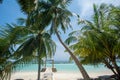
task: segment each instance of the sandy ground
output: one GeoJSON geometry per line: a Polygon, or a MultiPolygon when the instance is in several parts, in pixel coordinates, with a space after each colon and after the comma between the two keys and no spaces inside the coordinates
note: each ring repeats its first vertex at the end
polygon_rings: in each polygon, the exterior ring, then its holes
{"type": "MultiPolygon", "coordinates": [[[[82,76],[80,72],[59,72],[61,71],[53,73],[54,80],[77,80],[82,78],[82,76]]],[[[18,79],[31,80],[37,80],[37,72],[16,72],[12,74],[11,79],[12,80],[18,79]]],[[[92,72],[88,73],[91,78],[97,78],[98,76],[107,75],[112,75],[112,72],[110,71],[106,71],[102,72],[92,72]]],[[[45,73],[46,72],[41,72],[41,78],[43,78],[43,76],[45,73]]]]}

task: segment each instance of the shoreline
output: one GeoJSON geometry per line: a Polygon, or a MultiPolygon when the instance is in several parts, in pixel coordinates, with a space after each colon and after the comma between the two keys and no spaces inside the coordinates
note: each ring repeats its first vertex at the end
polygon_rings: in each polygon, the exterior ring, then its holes
{"type": "MultiPolygon", "coordinates": [[[[53,73],[55,80],[75,80],[82,79],[82,74],[79,72],[73,72],[63,71],[59,71],[54,73],[53,73]]],[[[35,71],[23,71],[25,72],[21,71],[23,72],[20,71],[18,72],[16,72],[12,73],[11,78],[11,80],[19,79],[30,80],[37,80],[37,72],[35,71]]],[[[92,78],[98,78],[100,76],[108,75],[112,75],[114,74],[110,71],[106,71],[102,72],[104,71],[100,72],[101,71],[97,72],[88,72],[88,73],[91,79],[92,78]]],[[[43,76],[44,72],[41,72],[41,79],[43,76]]]]}

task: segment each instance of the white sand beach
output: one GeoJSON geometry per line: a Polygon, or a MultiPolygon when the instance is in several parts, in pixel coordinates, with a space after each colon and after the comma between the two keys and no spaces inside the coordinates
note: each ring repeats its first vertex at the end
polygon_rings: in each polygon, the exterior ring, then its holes
{"type": "MultiPolygon", "coordinates": [[[[80,72],[69,72],[60,71],[53,73],[54,80],[77,80],[82,78],[82,76],[80,72]]],[[[37,80],[37,72],[16,72],[12,74],[11,79],[12,80],[18,79],[31,80],[37,80]]],[[[92,72],[88,73],[91,78],[98,78],[96,77],[106,75],[110,75],[114,74],[110,71],[106,71],[102,72],[92,72]]],[[[42,79],[45,72],[41,72],[41,77],[42,79]]]]}

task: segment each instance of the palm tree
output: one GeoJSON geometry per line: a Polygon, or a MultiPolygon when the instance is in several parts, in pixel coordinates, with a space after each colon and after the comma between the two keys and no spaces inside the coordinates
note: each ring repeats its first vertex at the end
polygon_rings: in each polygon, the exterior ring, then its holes
{"type": "Polygon", "coordinates": [[[10,64],[10,62],[6,60],[8,60],[7,56],[11,55],[10,54],[10,51],[6,48],[4,48],[8,46],[8,45],[5,39],[1,38],[0,39],[0,79],[3,80],[10,78],[9,77],[9,73],[11,72],[11,68],[9,67],[10,68],[6,67],[6,64],[10,64]]]}
{"type": "MultiPolygon", "coordinates": [[[[37,56],[38,62],[38,80],[40,80],[40,74],[41,62],[42,58],[47,57],[52,57],[55,52],[56,47],[54,42],[52,41],[51,37],[48,32],[44,31],[44,27],[41,26],[41,24],[39,24],[36,18],[34,20],[36,21],[31,23],[33,24],[30,24],[30,26],[26,26],[26,28],[30,31],[29,35],[26,36],[28,36],[24,42],[17,51],[20,53],[23,53],[20,55],[25,55],[26,58],[26,53],[29,57],[29,55],[33,55],[37,56]],[[37,50],[37,54],[32,54],[36,52],[37,50]]],[[[20,18],[19,21],[22,22],[27,21],[27,20],[20,18]]],[[[26,23],[27,25],[29,24],[27,23],[26,23]]],[[[29,22],[29,19],[28,20],[29,22]]]]}
{"type": "Polygon", "coordinates": [[[114,33],[119,36],[117,37],[120,37],[120,32],[119,34],[120,26],[120,22],[119,24],[120,20],[120,15],[119,17],[120,13],[120,7],[116,7],[112,5],[111,4],[111,8],[112,8],[110,12],[110,16],[112,16],[114,17],[111,17],[111,21],[110,21],[112,25],[113,23],[115,30],[114,28],[114,33]]]}
{"type": "Polygon", "coordinates": [[[48,5],[47,10],[45,6],[43,6],[43,10],[44,8],[47,12],[48,11],[46,16],[49,17],[47,16],[51,16],[51,24],[52,22],[51,26],[50,31],[51,29],[51,33],[55,33],[58,38],[60,42],[69,53],[70,55],[73,59],[77,65],[83,76],[85,80],[89,80],[90,79],[87,73],[80,62],[78,60],[71,50],[65,45],[61,38],[59,34],[59,29],[58,31],[59,27],[65,32],[66,32],[67,28],[70,27],[71,27],[70,22],[70,18],[72,15],[72,14],[68,9],[67,11],[67,7],[66,9],[67,5],[72,1],[70,0],[63,0],[65,1],[57,0],[49,0],[51,1],[47,1],[45,2],[43,1],[39,4],[41,5],[47,5],[47,7],[48,5]]]}
{"type": "Polygon", "coordinates": [[[4,2],[2,1],[4,0],[0,0],[0,3],[4,2]]]}
{"type": "MultiPolygon", "coordinates": [[[[33,60],[31,59],[36,59],[36,57],[37,57],[39,64],[38,76],[38,80],[40,80],[40,70],[41,60],[44,56],[45,58],[48,53],[50,57],[51,55],[52,57],[52,53],[55,53],[55,43],[51,40],[50,36],[47,32],[43,31],[43,28],[41,29],[39,24],[35,23],[34,25],[30,25],[29,29],[27,26],[27,29],[24,25],[25,29],[24,27],[23,31],[24,29],[26,33],[26,29],[28,33],[24,35],[19,34],[18,36],[17,34],[17,36],[20,40],[20,37],[22,37],[22,39],[20,43],[16,43],[20,45],[16,51],[14,52],[14,56],[17,60],[15,62],[19,61],[17,62],[22,63],[20,62],[24,63],[23,62],[27,63],[25,62],[29,63],[33,60]],[[37,50],[37,54],[35,54],[36,52],[37,50]],[[36,27],[37,26],[39,27],[36,27]]],[[[29,11],[30,9],[32,9],[28,7],[29,8],[27,13],[26,11],[27,14],[31,13],[29,11]]],[[[17,32],[22,33],[21,30],[16,30],[18,31],[14,31],[17,32]]],[[[26,24],[29,24],[29,22],[26,22],[26,24]]],[[[16,36],[15,33],[14,36],[15,34],[15,38],[16,40],[16,36]]],[[[14,39],[13,39],[10,41],[14,41],[14,39]]],[[[22,22],[22,19],[21,20],[22,22]]]]}
{"type": "Polygon", "coordinates": [[[1,75],[0,73],[0,79],[3,80],[10,80],[10,75],[12,71],[13,71],[15,67],[14,67],[17,62],[17,59],[14,63],[13,60],[14,59],[13,56],[15,51],[14,48],[15,44],[19,41],[17,40],[20,39],[20,35],[19,37],[16,35],[20,34],[16,31],[19,29],[22,31],[21,29],[23,28],[12,28],[14,27],[8,24],[7,25],[5,28],[6,29],[2,29],[1,27],[0,32],[0,71],[1,75]]]}
{"type": "MultiPolygon", "coordinates": [[[[50,29],[52,35],[52,33],[56,33],[56,34],[59,40],[68,52],[69,52],[71,56],[74,60],[81,72],[85,80],[89,80],[90,79],[88,75],[82,65],[74,55],[70,49],[65,45],[60,36],[58,32],[59,32],[58,29],[60,25],[62,29],[65,33],[66,29],[70,26],[70,16],[72,16],[71,12],[66,9],[66,7],[68,4],[69,2],[70,4],[71,0],[62,0],[64,1],[58,0],[49,0],[45,1],[41,0],[43,1],[38,1],[37,5],[39,6],[37,7],[36,11],[32,10],[34,11],[30,13],[32,14],[28,14],[31,16],[28,16],[29,21],[27,22],[34,24],[37,19],[38,24],[40,24],[44,27],[49,25],[50,24],[51,24],[51,28],[50,29]]],[[[27,12],[26,11],[25,9],[28,9],[27,6],[25,6],[26,5],[20,3],[22,11],[23,11],[27,12]],[[25,8],[23,7],[27,7],[25,8]]],[[[33,9],[33,7],[31,6],[32,8],[30,9],[33,9]]],[[[22,0],[18,0],[21,1],[22,3],[22,0]]],[[[27,2],[26,4],[28,4],[27,2]]]]}
{"type": "MultiPolygon", "coordinates": [[[[6,47],[5,46],[1,47],[3,46],[0,47],[0,51],[2,51],[3,50],[2,54],[6,55],[6,52],[8,49],[10,56],[5,57],[3,61],[4,62],[1,62],[1,65],[3,65],[4,70],[7,69],[7,72],[8,72],[8,68],[10,70],[9,73],[9,74],[11,73],[11,69],[15,70],[17,68],[15,67],[20,67],[20,64],[32,64],[32,62],[37,62],[37,60],[39,64],[38,79],[39,80],[40,80],[40,74],[41,62],[43,57],[51,57],[55,51],[56,47],[54,42],[51,40],[51,36],[46,32],[44,31],[40,32],[38,31],[32,30],[25,26],[10,25],[6,25],[8,26],[2,31],[1,32],[1,42],[2,40],[4,36],[5,38],[5,39],[8,44],[6,47]],[[9,63],[9,65],[4,64],[5,60],[10,62],[9,59],[14,60],[14,62],[9,63]],[[13,49],[15,45],[19,45],[19,47],[15,50],[13,49]],[[5,47],[5,50],[5,51],[2,48],[5,47]],[[19,62],[19,66],[18,64],[19,62]]],[[[1,75],[2,80],[4,77],[4,75],[1,75]]],[[[3,59],[2,56],[0,58],[2,60],[3,59]]],[[[7,74],[6,72],[6,76],[8,75],[8,73],[7,74]]],[[[2,41],[1,44],[2,45],[3,42],[2,41]]],[[[6,80],[8,78],[5,78],[5,79],[6,80]]],[[[21,20],[23,20],[22,18],[21,20]]],[[[2,68],[1,70],[3,70],[2,68]]],[[[5,43],[5,40],[4,42],[5,43]]]]}
{"type": "Polygon", "coordinates": [[[18,48],[17,53],[17,54],[20,53],[20,54],[16,56],[22,56],[23,58],[30,57],[30,55],[33,56],[34,54],[35,57],[33,58],[34,60],[36,56],[38,62],[39,67],[38,68],[38,80],[40,80],[40,71],[41,65],[40,67],[42,59],[43,58],[49,56],[51,57],[53,54],[54,52],[55,54],[55,44],[51,39],[49,34],[44,32],[43,32],[39,34],[34,35],[36,34],[29,34],[32,36],[29,36],[25,42],[18,48]]]}
{"type": "MultiPolygon", "coordinates": [[[[33,31],[31,32],[37,33],[38,37],[42,38],[44,37],[42,36],[41,36],[44,31],[45,27],[48,23],[44,23],[46,24],[42,23],[46,21],[42,20],[44,19],[45,15],[42,14],[44,13],[37,14],[39,13],[38,10],[35,9],[35,6],[37,5],[33,4],[35,1],[31,1],[31,0],[28,2],[29,1],[18,0],[18,2],[21,7],[21,9],[27,16],[28,17],[25,24],[27,24],[25,25],[30,27],[28,27],[30,31],[31,30],[33,31]]],[[[37,55],[40,57],[39,59],[38,57],[39,61],[38,59],[39,64],[38,75],[38,80],[40,79],[40,65],[41,61],[40,63],[41,58],[41,56],[43,57],[43,54],[42,56],[41,54],[41,53],[44,54],[42,53],[46,54],[45,53],[49,54],[50,52],[50,55],[55,52],[55,49],[54,44],[55,44],[52,40],[48,40],[49,39],[50,39],[49,37],[48,39],[46,38],[48,41],[45,41],[42,39],[39,40],[39,38],[35,41],[37,41],[37,44],[41,44],[36,46],[38,47],[38,53],[37,55]],[[46,42],[46,44],[44,43],[46,42]],[[44,50],[43,48],[44,46],[44,50]],[[43,43],[45,44],[42,44],[43,43]]],[[[23,21],[23,19],[20,19],[20,21],[23,21]]],[[[48,35],[49,34],[46,35],[47,37],[48,35]]],[[[46,55],[44,55],[45,58],[46,55]]],[[[49,36],[50,37],[50,34],[49,36]]]]}
{"type": "Polygon", "coordinates": [[[96,5],[94,5],[94,14],[93,21],[89,21],[85,20],[81,22],[85,24],[85,25],[81,30],[82,32],[77,32],[77,36],[78,34],[79,33],[80,33],[78,37],[74,36],[75,35],[74,32],[72,33],[71,34],[67,41],[67,43],[69,43],[74,40],[74,41],[77,40],[77,42],[70,47],[75,51],[73,52],[77,55],[78,55],[83,58],[82,61],[83,63],[88,64],[88,63],[96,65],[97,64],[101,63],[101,62],[105,64],[108,68],[112,70],[113,72],[117,77],[119,79],[120,76],[119,71],[120,73],[118,66],[116,62],[117,57],[119,54],[119,50],[118,50],[120,46],[119,45],[119,38],[117,33],[117,36],[114,32],[115,30],[114,26],[110,26],[114,24],[111,23],[111,19],[109,15],[111,8],[111,7],[104,5],[106,4],[101,4],[99,8],[96,7],[96,5]],[[113,68],[114,66],[114,70],[113,68]]]}

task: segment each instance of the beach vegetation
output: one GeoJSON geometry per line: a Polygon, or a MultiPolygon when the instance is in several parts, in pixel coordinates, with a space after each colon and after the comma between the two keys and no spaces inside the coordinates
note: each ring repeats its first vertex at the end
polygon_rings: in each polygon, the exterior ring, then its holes
{"type": "Polygon", "coordinates": [[[22,11],[26,14],[28,14],[27,23],[29,25],[33,25],[34,27],[33,26],[34,30],[36,28],[40,29],[38,30],[45,29],[47,26],[49,30],[51,35],[53,34],[57,34],[56,35],[61,43],[66,49],[70,54],[71,56],[74,60],[82,74],[85,80],[86,79],[88,80],[89,78],[88,74],[87,73],[80,62],[78,60],[76,56],[74,56],[74,55],[70,49],[65,45],[60,36],[60,27],[61,29],[64,33],[65,33],[68,28],[71,27],[70,22],[70,18],[72,15],[72,14],[67,8],[67,4],[68,6],[71,1],[72,0],[62,0],[64,1],[58,0],[54,0],[38,1],[36,0],[35,4],[37,5],[33,6],[32,7],[33,3],[32,5],[33,2],[32,1],[28,2],[27,2],[20,0],[18,2],[20,5],[22,11]],[[36,24],[33,23],[37,23],[37,25],[38,25],[39,24],[40,26],[36,26],[36,24]],[[26,5],[27,4],[29,5],[26,5]]]}
{"type": "Polygon", "coordinates": [[[0,41],[0,45],[1,43],[0,48],[1,53],[0,62],[1,60],[0,65],[1,63],[0,68],[1,74],[0,76],[1,80],[9,80],[12,72],[18,70],[23,67],[27,64],[30,65],[28,64],[38,63],[38,78],[40,78],[40,73],[42,61],[43,58],[52,57],[54,55],[56,48],[55,42],[51,39],[51,37],[47,31],[43,31],[39,32],[39,28],[35,31],[34,29],[29,29],[33,27],[31,27],[22,25],[21,21],[22,22],[27,21],[24,19],[20,18],[18,22],[20,22],[21,25],[10,25],[8,24],[5,28],[1,30],[0,41]]]}
{"type": "Polygon", "coordinates": [[[15,72],[16,66],[18,64],[18,60],[16,58],[15,60],[14,51],[15,53],[15,48],[16,44],[20,42],[21,40],[21,36],[17,36],[21,33],[16,31],[20,30],[22,33],[22,27],[14,27],[13,25],[7,24],[6,25],[6,26],[1,28],[0,31],[0,80],[10,80],[11,75],[11,71],[12,73],[14,69],[15,72]]]}
{"type": "MultiPolygon", "coordinates": [[[[90,80],[90,78],[83,66],[83,64],[87,64],[98,65],[101,63],[103,64],[109,69],[113,72],[116,77],[116,79],[120,79],[120,69],[118,65],[118,60],[120,60],[120,28],[120,7],[115,7],[117,6],[103,4],[99,5],[93,5],[93,11],[94,13],[91,20],[89,20],[81,19],[79,15],[76,14],[78,18],[78,25],[81,25],[82,27],[80,30],[71,32],[68,38],[65,42],[63,41],[61,33],[67,34],[66,33],[66,31],[70,28],[72,28],[71,24],[71,18],[73,17],[73,13],[67,9],[72,0],[16,0],[18,3],[22,12],[26,15],[26,19],[22,18],[18,18],[18,24],[11,24],[13,25],[8,24],[2,29],[0,29],[0,80],[10,80],[11,73],[17,70],[21,67],[24,67],[25,64],[29,64],[38,63],[38,76],[37,80],[41,80],[40,76],[41,64],[43,64],[43,58],[47,58],[48,57],[52,58],[55,53],[56,49],[56,45],[52,38],[53,35],[56,35],[58,39],[63,46],[70,55],[71,59],[74,60],[74,61],[82,75],[85,80],[90,80]]],[[[3,0],[0,0],[1,4],[3,0]]]]}
{"type": "Polygon", "coordinates": [[[100,6],[94,4],[93,7],[94,13],[92,17],[92,20],[84,20],[79,19],[78,23],[83,25],[82,29],[77,31],[75,31],[69,34],[69,38],[66,41],[66,43],[70,45],[70,47],[74,52],[74,54],[78,57],[79,57],[81,63],[86,64],[98,65],[98,64],[102,63],[109,69],[113,72],[117,79],[120,79],[120,69],[117,63],[119,63],[118,61],[120,58],[120,49],[119,51],[120,45],[120,41],[119,30],[120,24],[119,26],[120,21],[118,16],[120,13],[120,8],[112,5],[101,4],[100,6]]]}

